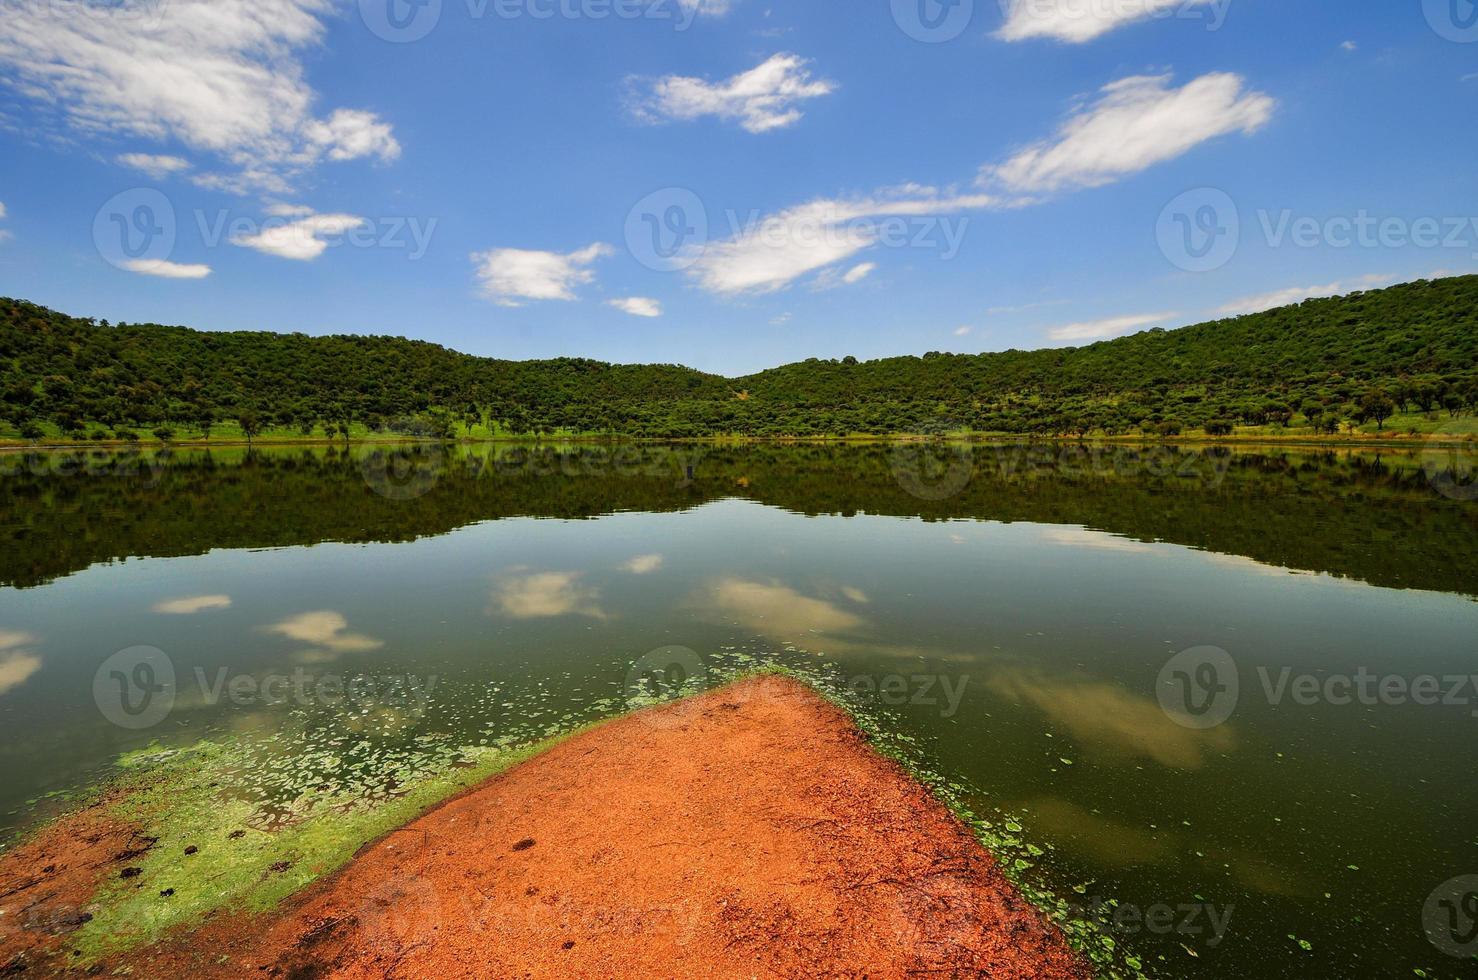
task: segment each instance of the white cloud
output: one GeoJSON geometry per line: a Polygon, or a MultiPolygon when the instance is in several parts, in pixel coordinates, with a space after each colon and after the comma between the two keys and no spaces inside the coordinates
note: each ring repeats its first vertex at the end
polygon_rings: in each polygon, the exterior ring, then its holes
{"type": "Polygon", "coordinates": [[[200,264],[182,264],[160,259],[140,259],[123,262],[122,267],[129,271],[139,274],[163,278],[196,280],[208,277],[212,271],[210,265],[200,264]]]}
{"type": "Polygon", "coordinates": [[[1352,281],[1340,281],[1319,285],[1289,287],[1239,299],[1217,308],[1214,312],[1217,316],[1237,316],[1265,311],[1299,303],[1307,299],[1332,297],[1360,290],[1390,285],[1396,281],[1395,277],[1377,274],[1368,275],[1352,281]]]}
{"type": "MultiPolygon", "coordinates": [[[[12,236],[8,230],[0,229],[0,244],[2,244],[10,239],[12,236]]],[[[3,220],[7,214],[6,208],[3,202],[0,202],[0,220],[3,220]]]]}
{"type": "Polygon", "coordinates": [[[116,163],[140,171],[157,180],[163,179],[171,175],[189,170],[192,166],[189,162],[177,156],[140,153],[125,153],[116,157],[116,163]]]}
{"type": "Polygon", "coordinates": [[[1341,45],[1342,49],[1348,52],[1355,52],[1358,48],[1358,44],[1352,40],[1346,40],[1341,45]]]}
{"type": "Polygon", "coordinates": [[[655,79],[632,78],[628,81],[633,92],[628,105],[639,118],[651,122],[670,120],[690,121],[709,116],[738,122],[747,132],[760,133],[795,125],[803,116],[798,103],[831,94],[837,86],[830,80],[812,78],[810,61],[793,54],[778,54],[752,69],[717,83],[698,78],[671,75],[655,79]]]}
{"type": "Polygon", "coordinates": [[[19,647],[36,645],[39,641],[35,635],[25,632],[6,630],[0,630],[0,652],[8,651],[19,647]]]}
{"type": "Polygon", "coordinates": [[[347,632],[347,621],[342,614],[332,611],[316,611],[302,614],[263,628],[268,632],[337,653],[354,652],[364,652],[382,647],[384,642],[368,636],[347,632]]]}
{"type": "Polygon", "coordinates": [[[1152,17],[1182,14],[1193,7],[1213,5],[1216,0],[1002,0],[1007,18],[996,35],[1005,41],[1020,41],[1035,38],[1045,38],[1072,43],[1084,43],[1122,26],[1152,17]]]}
{"type": "Polygon", "coordinates": [[[1172,311],[1168,313],[1132,315],[1070,324],[1048,330],[1048,339],[1058,342],[1071,342],[1089,340],[1100,340],[1115,337],[1136,329],[1163,323],[1178,315],[1172,311]]]}
{"type": "Polygon", "coordinates": [[[721,16],[725,14],[731,9],[733,0],[678,0],[680,8],[685,11],[716,16],[721,16]]]}
{"type": "Polygon", "coordinates": [[[314,214],[314,210],[310,207],[285,203],[274,203],[265,207],[264,212],[270,217],[289,218],[304,217],[314,214]]]}
{"type": "Polygon", "coordinates": [[[401,152],[400,145],[393,135],[391,126],[381,121],[375,114],[362,110],[338,109],[325,121],[311,120],[304,128],[304,133],[311,142],[325,152],[330,160],[345,161],[373,156],[387,162],[398,158],[401,152]]]}
{"type": "Polygon", "coordinates": [[[1108,533],[1095,531],[1084,528],[1048,528],[1041,533],[1041,539],[1047,543],[1066,547],[1110,551],[1122,553],[1153,554],[1159,550],[1154,546],[1108,533]]]}
{"type": "Polygon", "coordinates": [[[515,572],[502,580],[493,590],[489,613],[519,620],[550,618],[576,615],[599,620],[609,618],[599,604],[599,591],[579,584],[580,572],[519,573],[515,572]]]}
{"type": "Polygon", "coordinates": [[[607,305],[634,316],[649,318],[656,318],[662,316],[663,310],[661,303],[657,300],[643,297],[629,297],[608,300],[607,305]]]}
{"type": "Polygon", "coordinates": [[[867,632],[871,626],[865,619],[835,603],[805,595],[782,583],[750,580],[730,577],[713,583],[707,593],[698,599],[702,606],[726,622],[732,622],[778,643],[827,645],[832,650],[846,648],[849,636],[867,632]]]}
{"type": "Polygon", "coordinates": [[[1070,117],[1054,137],[1026,148],[1001,165],[983,169],[982,183],[1002,185],[1015,192],[1030,194],[1104,185],[1184,154],[1204,142],[1233,132],[1254,133],[1271,118],[1276,101],[1263,93],[1245,90],[1243,77],[1229,73],[1212,73],[1196,79],[1177,89],[1171,87],[1170,76],[1131,76],[1103,87],[1099,99],[1070,117]]]}
{"type": "Polygon", "coordinates": [[[310,261],[321,256],[328,246],[325,236],[339,235],[367,224],[366,219],[348,214],[313,215],[284,224],[269,225],[256,234],[240,234],[231,239],[233,244],[292,260],[310,261]]]}
{"type": "Polygon", "coordinates": [[[851,200],[818,200],[764,217],[729,240],[710,244],[689,272],[703,288],[721,295],[774,292],[787,286],[803,276],[843,262],[878,242],[881,221],[947,215],[989,207],[997,202],[991,195],[943,195],[935,189],[910,185],[867,198],[851,200]]]}
{"type": "Polygon", "coordinates": [[[200,612],[230,608],[233,602],[228,595],[201,595],[160,601],[151,608],[155,613],[169,615],[192,615],[200,612]]]}
{"type": "Polygon", "coordinates": [[[849,285],[855,284],[860,282],[877,269],[876,263],[866,262],[855,266],[842,276],[842,282],[849,285]]]}
{"type": "Polygon", "coordinates": [[[7,215],[6,207],[3,202],[0,202],[0,219],[4,219],[7,215]]]}
{"type": "Polygon", "coordinates": [[[1067,305],[1072,301],[1061,299],[1035,302],[1012,306],[999,306],[986,309],[986,316],[998,316],[1022,313],[1045,307],[1067,305]]]}
{"type": "Polygon", "coordinates": [[[338,109],[323,119],[314,111],[317,94],[306,80],[302,54],[322,43],[325,18],[336,15],[336,0],[148,0],[119,4],[57,4],[51,0],[13,0],[6,4],[4,29],[0,31],[0,60],[16,94],[25,95],[77,135],[169,140],[216,157],[232,172],[200,176],[201,184],[234,191],[265,190],[276,192],[322,159],[345,160],[366,156],[393,159],[399,150],[387,125],[367,111],[338,109]]]}
{"type": "Polygon", "coordinates": [[[41,668],[42,662],[40,657],[32,653],[20,650],[0,656],[0,696],[22,685],[41,668]]]}
{"type": "Polygon", "coordinates": [[[662,568],[665,560],[662,554],[650,554],[635,557],[620,565],[622,570],[636,575],[644,575],[654,573],[662,568]]]}
{"type": "Polygon", "coordinates": [[[472,254],[471,259],[478,266],[475,273],[484,295],[501,305],[515,307],[529,300],[572,300],[576,299],[574,287],[592,282],[595,274],[587,268],[598,259],[615,254],[612,246],[596,243],[567,254],[542,251],[511,249],[498,249],[472,254]]]}
{"type": "Polygon", "coordinates": [[[954,335],[958,337],[964,337],[970,335],[974,329],[970,326],[966,325],[967,326],[961,326],[954,331],[954,335]]]}
{"type": "Polygon", "coordinates": [[[40,642],[33,634],[16,631],[0,630],[0,696],[22,685],[42,667],[42,659],[25,648],[40,642]]]}

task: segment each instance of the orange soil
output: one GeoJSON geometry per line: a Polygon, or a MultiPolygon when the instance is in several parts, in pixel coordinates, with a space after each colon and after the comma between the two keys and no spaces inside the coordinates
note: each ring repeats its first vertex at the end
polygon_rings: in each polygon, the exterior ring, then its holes
{"type": "Polygon", "coordinates": [[[897,766],[876,754],[844,714],[792,680],[766,677],[609,723],[561,744],[365,848],[351,864],[267,917],[217,919],[195,934],[125,959],[135,976],[336,978],[687,977],[898,977],[1085,978],[1090,968],[1013,888],[965,826],[897,766]]]}
{"type": "Polygon", "coordinates": [[[104,878],[122,874],[135,858],[148,851],[156,842],[106,815],[115,799],[110,796],[52,823],[31,838],[0,856],[0,977],[24,974],[29,966],[54,956],[62,944],[61,938],[79,928],[92,917],[85,909],[104,878]]]}

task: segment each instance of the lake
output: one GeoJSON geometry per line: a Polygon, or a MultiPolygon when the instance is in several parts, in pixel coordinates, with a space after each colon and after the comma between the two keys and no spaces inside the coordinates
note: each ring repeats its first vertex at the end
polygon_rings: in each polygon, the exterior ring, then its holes
{"type": "Polygon", "coordinates": [[[553,732],[762,663],[791,667],[848,696],[956,791],[1000,840],[1017,879],[1100,924],[1125,957],[1162,976],[1470,976],[1478,943],[1478,796],[1478,571],[1474,493],[1419,453],[1131,446],[908,444],[837,446],[492,446],[20,453],[0,457],[0,827],[14,834],[98,780],[123,752],[228,737],[256,745],[261,762],[223,790],[260,800],[263,822],[287,818],[303,785],[352,778],[369,798],[391,794],[425,757],[553,732]]]}

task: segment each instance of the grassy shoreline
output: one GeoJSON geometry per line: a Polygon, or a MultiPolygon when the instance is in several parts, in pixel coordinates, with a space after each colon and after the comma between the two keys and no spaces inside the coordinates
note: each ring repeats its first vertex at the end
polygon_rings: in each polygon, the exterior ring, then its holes
{"type": "Polygon", "coordinates": [[[91,449],[140,450],[239,448],[369,448],[408,445],[520,445],[524,446],[595,445],[889,445],[934,442],[950,444],[1005,445],[1161,446],[1202,448],[1222,446],[1245,447],[1293,447],[1347,449],[1410,449],[1471,446],[1478,442],[1478,434],[1349,433],[1333,435],[1247,431],[1222,437],[1196,433],[1167,437],[1139,435],[1104,435],[1085,437],[962,432],[937,436],[908,434],[858,434],[842,436],[722,436],[662,438],[614,435],[504,436],[442,440],[409,436],[356,436],[347,441],[322,437],[260,437],[250,441],[242,438],[180,439],[163,442],[152,440],[24,441],[0,437],[0,453],[27,452],[77,452],[91,449]]]}

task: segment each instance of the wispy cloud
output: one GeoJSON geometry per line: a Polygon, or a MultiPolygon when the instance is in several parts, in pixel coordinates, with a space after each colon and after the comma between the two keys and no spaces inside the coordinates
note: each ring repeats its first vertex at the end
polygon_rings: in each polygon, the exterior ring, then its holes
{"type": "Polygon", "coordinates": [[[268,632],[335,653],[365,652],[383,647],[383,641],[369,636],[348,631],[348,622],[342,614],[331,610],[304,613],[263,628],[268,632]]]}
{"type": "Polygon", "coordinates": [[[756,67],[721,82],[710,82],[700,78],[671,75],[654,79],[635,77],[628,80],[628,106],[637,117],[647,122],[690,121],[710,116],[737,123],[748,132],[761,133],[792,126],[804,116],[798,105],[802,102],[831,94],[837,86],[832,81],[813,77],[811,62],[795,54],[776,54],[756,67]]]}
{"type": "Polygon", "coordinates": [[[204,264],[184,264],[158,259],[138,259],[121,262],[121,267],[134,273],[162,278],[195,280],[207,278],[212,272],[211,266],[204,264]]]}
{"type": "Polygon", "coordinates": [[[325,214],[308,216],[285,224],[270,225],[255,233],[237,235],[231,239],[233,244],[291,260],[310,261],[320,257],[328,247],[327,237],[342,234],[368,224],[365,218],[346,214],[325,214]]]}
{"type": "Polygon", "coordinates": [[[116,163],[141,172],[157,180],[163,179],[171,175],[187,171],[192,168],[190,162],[177,156],[140,153],[127,153],[117,156],[116,163]]]}
{"type": "Polygon", "coordinates": [[[661,554],[649,554],[635,557],[622,564],[622,570],[632,574],[641,575],[651,574],[661,569],[665,560],[661,554]]]}
{"type": "Polygon", "coordinates": [[[663,309],[661,304],[658,300],[644,297],[628,297],[608,300],[607,305],[633,316],[648,318],[657,318],[662,316],[663,309]]]}
{"type": "Polygon", "coordinates": [[[477,268],[475,274],[484,295],[500,305],[516,307],[527,301],[559,300],[568,301],[576,299],[575,287],[593,282],[594,274],[588,267],[599,259],[615,254],[612,247],[601,242],[569,253],[504,248],[475,253],[471,257],[477,268]]]}
{"type": "MultiPolygon", "coordinates": [[[[997,199],[985,194],[945,194],[931,188],[908,185],[865,198],[846,200],[818,200],[763,217],[730,239],[710,244],[689,272],[705,290],[722,295],[773,292],[786,287],[802,277],[850,259],[878,242],[882,223],[890,219],[948,215],[990,207],[997,199]]],[[[873,270],[865,262],[848,273],[858,280],[873,270]]]]}
{"type": "Polygon", "coordinates": [[[1276,104],[1270,96],[1246,89],[1243,77],[1230,73],[1212,73],[1196,79],[1178,89],[1171,86],[1170,76],[1133,76],[1104,86],[1097,100],[1068,117],[1054,137],[1028,147],[1001,164],[983,169],[981,183],[1028,195],[1105,185],[1175,158],[1209,140],[1235,132],[1251,134],[1269,122],[1276,104]]]}
{"type": "Polygon", "coordinates": [[[1243,297],[1217,308],[1214,312],[1217,316],[1237,316],[1265,311],[1299,303],[1307,299],[1332,297],[1359,290],[1391,285],[1397,280],[1395,276],[1375,274],[1362,277],[1356,280],[1338,281],[1321,285],[1299,286],[1288,287],[1260,294],[1243,297]]]}
{"type": "Polygon", "coordinates": [[[799,645],[830,645],[832,649],[850,649],[857,635],[869,632],[872,626],[862,617],[832,602],[806,595],[780,582],[749,580],[732,577],[716,581],[698,601],[710,612],[777,642],[799,645]]]}
{"type": "Polygon", "coordinates": [[[513,619],[523,620],[577,616],[600,620],[608,618],[607,613],[600,607],[600,590],[581,584],[582,575],[578,572],[542,572],[526,573],[515,570],[495,584],[491,597],[490,612],[513,619]]]}
{"type": "Polygon", "coordinates": [[[401,151],[387,124],[365,110],[339,109],[321,119],[313,110],[318,95],[306,81],[302,53],[323,41],[325,19],[337,15],[334,0],[177,0],[115,4],[58,5],[50,0],[14,0],[6,4],[4,29],[0,31],[0,59],[18,92],[80,139],[99,135],[175,142],[224,164],[230,171],[199,176],[201,183],[230,190],[282,192],[296,176],[323,160],[394,159],[401,151]]]}
{"type": "Polygon", "coordinates": [[[233,603],[229,595],[204,595],[176,598],[158,602],[152,608],[155,613],[170,615],[190,615],[206,611],[230,608],[233,603]]]}
{"type": "Polygon", "coordinates": [[[1069,342],[1099,340],[1120,336],[1136,329],[1164,323],[1179,315],[1173,312],[1152,314],[1138,314],[1069,324],[1047,330],[1047,337],[1054,342],[1069,342]]]}
{"type": "Polygon", "coordinates": [[[1071,301],[1063,299],[1034,302],[1011,306],[999,306],[986,309],[986,316],[995,316],[1017,314],[1043,308],[1056,306],[1069,305],[1071,301]]]}
{"type": "Polygon", "coordinates": [[[0,696],[22,685],[42,667],[42,659],[28,648],[40,642],[37,637],[26,632],[0,630],[0,696]]]}
{"type": "Polygon", "coordinates": [[[1002,0],[1007,18],[996,35],[1006,41],[1021,41],[1038,37],[1071,43],[1084,43],[1120,27],[1156,16],[1162,16],[1200,6],[1216,6],[1213,0],[1051,0],[1002,0]]]}
{"type": "Polygon", "coordinates": [[[1138,695],[1115,684],[1088,678],[1058,677],[1027,668],[1011,668],[998,671],[986,683],[997,694],[1018,704],[1031,705],[1067,731],[1091,753],[1128,764],[1138,759],[1147,759],[1167,768],[1190,770],[1202,768],[1211,757],[1234,748],[1236,736],[1230,724],[1204,731],[1189,729],[1174,722],[1154,700],[1138,695]]]}

